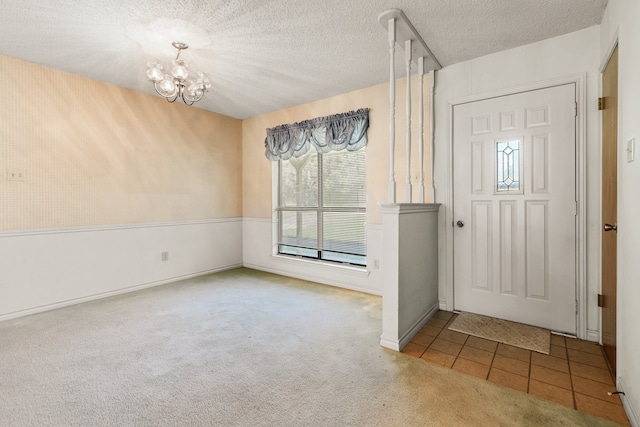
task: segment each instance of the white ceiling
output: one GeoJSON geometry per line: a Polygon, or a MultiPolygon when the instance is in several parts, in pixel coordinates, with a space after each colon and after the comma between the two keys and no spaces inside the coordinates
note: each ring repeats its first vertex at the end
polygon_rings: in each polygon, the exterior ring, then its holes
{"type": "MultiPolygon", "coordinates": [[[[0,53],[143,92],[156,94],[145,76],[147,62],[154,60],[168,65],[176,54],[171,42],[175,40],[188,43],[191,47],[182,54],[192,72],[201,70],[210,75],[212,88],[198,107],[237,118],[245,118],[379,84],[388,80],[388,48],[386,31],[376,20],[380,13],[391,8],[402,9],[443,66],[582,29],[600,23],[607,0],[242,0],[0,0],[0,53]]],[[[402,53],[397,53],[398,72],[402,73],[402,53]]]]}

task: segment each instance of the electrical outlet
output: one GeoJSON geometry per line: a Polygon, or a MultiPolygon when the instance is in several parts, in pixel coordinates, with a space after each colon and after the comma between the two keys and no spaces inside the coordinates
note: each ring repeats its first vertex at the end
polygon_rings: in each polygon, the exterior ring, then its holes
{"type": "Polygon", "coordinates": [[[373,267],[374,269],[378,269],[379,267],[379,259],[374,259],[373,262],[373,267]]]}
{"type": "Polygon", "coordinates": [[[169,252],[165,252],[167,251],[161,253],[161,257],[162,261],[168,261],[169,259],[169,252]]]}
{"type": "Polygon", "coordinates": [[[7,180],[10,181],[25,181],[25,174],[22,170],[14,169],[7,169],[7,180]]]}

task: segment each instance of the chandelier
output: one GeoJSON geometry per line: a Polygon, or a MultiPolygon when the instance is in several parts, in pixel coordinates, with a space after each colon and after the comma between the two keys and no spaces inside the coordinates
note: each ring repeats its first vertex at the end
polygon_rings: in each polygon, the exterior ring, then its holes
{"type": "Polygon", "coordinates": [[[189,76],[186,63],[180,57],[180,53],[189,47],[186,43],[178,42],[173,41],[172,45],[178,50],[176,57],[172,62],[173,66],[170,71],[170,74],[165,73],[164,67],[160,64],[156,62],[149,62],[146,74],[148,79],[152,82],[157,93],[172,103],[180,97],[185,104],[190,105],[202,99],[205,93],[211,86],[208,76],[198,71],[196,79],[186,80],[189,76]]]}

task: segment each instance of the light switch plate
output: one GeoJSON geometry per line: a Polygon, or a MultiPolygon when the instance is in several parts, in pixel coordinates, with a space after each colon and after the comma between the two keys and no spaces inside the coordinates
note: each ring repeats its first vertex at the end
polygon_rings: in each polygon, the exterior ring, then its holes
{"type": "Polygon", "coordinates": [[[627,142],[627,162],[633,162],[635,159],[635,137],[630,139],[627,142]]]}

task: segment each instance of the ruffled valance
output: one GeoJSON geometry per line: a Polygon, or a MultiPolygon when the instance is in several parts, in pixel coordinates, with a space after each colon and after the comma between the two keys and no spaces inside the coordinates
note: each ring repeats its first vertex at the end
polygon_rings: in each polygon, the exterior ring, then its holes
{"type": "Polygon", "coordinates": [[[323,153],[342,150],[355,151],[367,145],[367,131],[369,123],[368,116],[369,108],[363,108],[358,110],[324,117],[316,118],[296,123],[277,126],[266,130],[267,134],[265,141],[265,156],[272,161],[284,160],[304,155],[313,144],[317,151],[323,153]]]}

